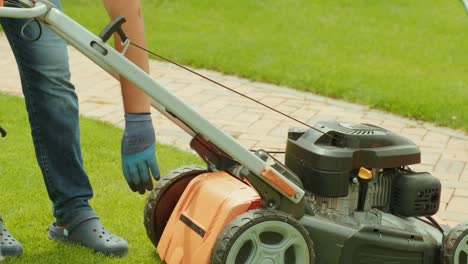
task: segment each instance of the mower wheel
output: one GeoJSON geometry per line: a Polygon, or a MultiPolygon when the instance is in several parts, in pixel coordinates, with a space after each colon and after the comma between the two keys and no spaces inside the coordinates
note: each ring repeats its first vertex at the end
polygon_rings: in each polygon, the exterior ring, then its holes
{"type": "Polygon", "coordinates": [[[180,197],[192,179],[209,171],[205,168],[197,165],[188,165],[172,170],[159,180],[150,194],[147,199],[144,211],[144,225],[148,236],[154,246],[157,246],[168,221],[180,197]]]}
{"type": "Polygon", "coordinates": [[[442,262],[445,264],[468,264],[468,222],[465,222],[456,226],[452,229],[450,231],[447,236],[445,236],[442,247],[442,262]]]}
{"type": "Polygon", "coordinates": [[[292,216],[277,210],[265,209],[252,210],[238,216],[228,224],[218,238],[212,251],[210,264],[217,264],[228,263],[239,264],[250,263],[255,264],[260,263],[267,264],[311,264],[315,263],[315,255],[313,243],[306,229],[295,219],[292,216]]]}

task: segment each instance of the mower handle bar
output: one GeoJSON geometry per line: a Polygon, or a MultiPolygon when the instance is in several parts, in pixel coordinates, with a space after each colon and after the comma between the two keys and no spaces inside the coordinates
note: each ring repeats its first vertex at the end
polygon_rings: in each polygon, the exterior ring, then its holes
{"type": "Polygon", "coordinates": [[[0,0],[0,17],[15,18],[25,18],[23,19],[31,18],[35,18],[40,17],[46,14],[48,10],[48,8],[44,3],[38,2],[32,7],[26,8],[21,8],[5,7],[2,5],[4,1],[0,0]]]}

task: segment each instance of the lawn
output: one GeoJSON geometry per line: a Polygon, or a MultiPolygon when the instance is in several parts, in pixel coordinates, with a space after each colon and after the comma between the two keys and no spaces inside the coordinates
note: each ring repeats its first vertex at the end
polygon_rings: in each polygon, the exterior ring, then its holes
{"type": "MultiPolygon", "coordinates": [[[[446,126],[468,130],[468,23],[468,16],[459,0],[441,1],[414,0],[378,1],[357,0],[351,1],[323,1],[280,0],[270,1],[246,0],[196,0],[142,0],[150,49],[179,62],[201,68],[207,68],[256,80],[269,82],[364,104],[412,118],[429,121],[446,126]]],[[[108,20],[102,5],[94,0],[63,0],[65,11],[96,33],[104,27],[108,20]]]]}
{"type": "MultiPolygon", "coordinates": [[[[143,211],[147,195],[141,195],[131,192],[126,183],[120,169],[120,143],[122,130],[106,123],[85,119],[81,119],[83,155],[86,168],[94,188],[94,197],[91,203],[100,216],[103,223],[109,230],[118,234],[127,239],[130,245],[129,255],[121,259],[113,258],[108,258],[82,247],[59,243],[49,240],[46,234],[47,227],[53,220],[50,203],[40,171],[36,163],[23,99],[0,94],[0,124],[9,134],[4,138],[0,138],[0,192],[2,196],[0,200],[0,212],[9,229],[24,246],[24,252],[22,256],[15,258],[7,258],[5,263],[159,263],[159,259],[155,253],[155,249],[146,235],[143,223],[143,211]]],[[[169,146],[159,145],[157,149],[159,163],[163,173],[182,165],[195,164],[202,164],[198,157],[186,153],[169,146]]]]}

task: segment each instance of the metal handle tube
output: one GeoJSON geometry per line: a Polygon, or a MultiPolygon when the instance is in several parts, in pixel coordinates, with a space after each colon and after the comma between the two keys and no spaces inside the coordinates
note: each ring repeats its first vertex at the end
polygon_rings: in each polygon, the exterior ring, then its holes
{"type": "Polygon", "coordinates": [[[4,7],[0,7],[0,17],[15,18],[34,18],[42,16],[47,12],[48,8],[45,4],[41,3],[37,3],[34,7],[30,8],[20,8],[4,7]]]}
{"type": "Polygon", "coordinates": [[[467,13],[468,13],[468,0],[462,0],[462,2],[464,6],[467,13]]]}
{"type": "MultiPolygon", "coordinates": [[[[262,160],[241,145],[229,135],[225,133],[218,128],[194,109],[182,101],[123,56],[86,29],[60,11],[55,8],[51,8],[43,18],[44,22],[55,32],[71,43],[73,46],[100,66],[108,71],[115,72],[126,78],[137,86],[167,110],[185,123],[195,132],[203,136],[206,140],[210,141],[248,168],[253,173],[258,176],[293,202],[298,203],[304,195],[304,191],[292,182],[268,165],[262,160]],[[266,179],[260,176],[265,167],[279,176],[285,182],[295,190],[295,196],[288,195],[273,183],[266,179]]],[[[159,107],[158,111],[164,111],[163,107],[159,107]]]]}

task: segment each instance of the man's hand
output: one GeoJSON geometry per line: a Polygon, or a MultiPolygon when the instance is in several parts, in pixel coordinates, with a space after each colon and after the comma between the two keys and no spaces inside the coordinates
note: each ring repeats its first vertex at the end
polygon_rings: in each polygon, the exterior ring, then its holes
{"type": "Polygon", "coordinates": [[[155,154],[155,135],[153,126],[151,120],[151,116],[148,112],[141,114],[125,114],[125,129],[121,144],[122,166],[123,172],[128,184],[133,192],[137,191],[141,194],[145,193],[145,190],[152,191],[153,185],[151,175],[155,180],[159,180],[160,173],[155,154]]]}

